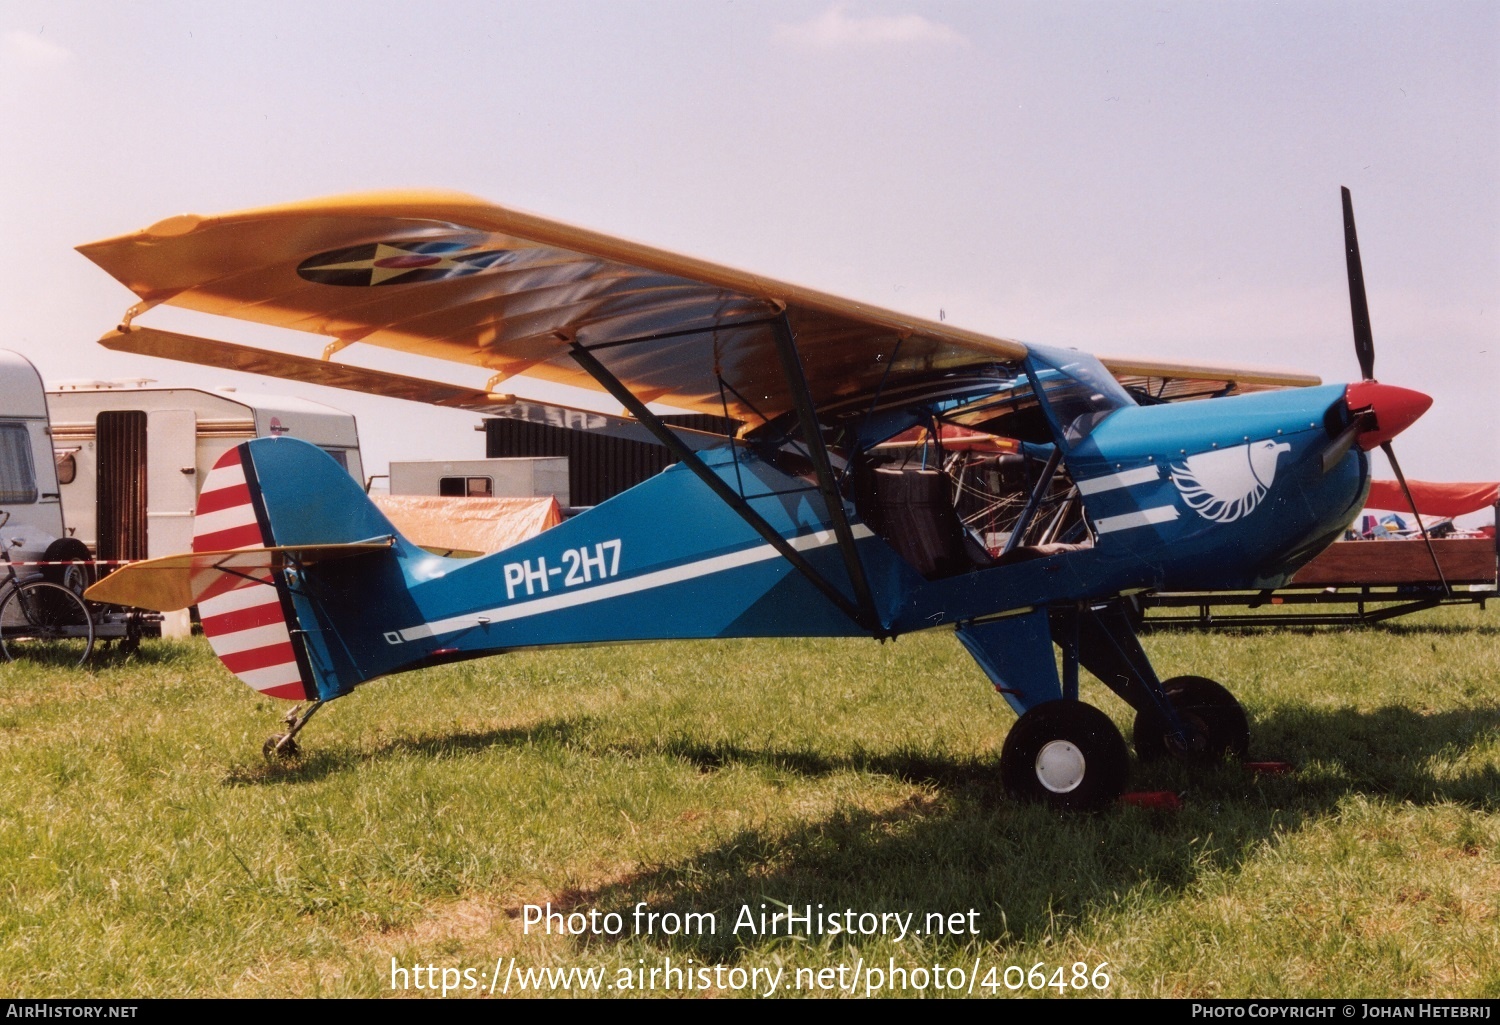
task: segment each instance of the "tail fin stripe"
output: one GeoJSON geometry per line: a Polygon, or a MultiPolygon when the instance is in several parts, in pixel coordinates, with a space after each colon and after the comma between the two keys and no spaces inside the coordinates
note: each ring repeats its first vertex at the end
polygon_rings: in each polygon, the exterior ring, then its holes
{"type": "MultiPolygon", "coordinates": [[[[211,569],[212,580],[193,580],[205,636],[224,665],[253,689],[271,696],[299,701],[309,696],[310,687],[304,684],[279,587],[264,566],[244,569],[243,575],[211,569]]],[[[205,479],[197,506],[193,550],[203,552],[260,547],[270,542],[257,515],[256,485],[241,458],[242,447],[228,449],[205,479]]]]}
{"type": "Polygon", "coordinates": [[[195,548],[201,551],[216,551],[255,546],[263,544],[258,525],[252,522],[250,524],[212,533],[199,534],[194,537],[195,548]]]}
{"type": "Polygon", "coordinates": [[[251,649],[245,651],[220,654],[221,661],[232,673],[243,676],[245,672],[290,664],[295,670],[295,652],[289,641],[251,649]]]}
{"type": "Polygon", "coordinates": [[[209,636],[210,643],[217,655],[222,658],[227,655],[275,643],[290,642],[290,634],[283,620],[268,625],[209,636]]]}
{"type": "Polygon", "coordinates": [[[293,700],[301,700],[306,697],[307,692],[301,680],[300,673],[295,661],[283,665],[260,669],[250,670],[242,674],[238,674],[240,679],[254,689],[271,696],[293,700]]]}
{"type": "Polygon", "coordinates": [[[212,480],[205,480],[205,489],[217,490],[246,482],[238,445],[223,454],[211,470],[212,480]]]}
{"type": "MultiPolygon", "coordinates": [[[[265,601],[266,592],[261,592],[245,578],[230,574],[214,573],[212,579],[205,585],[200,585],[195,575],[192,586],[200,607],[200,615],[219,615],[225,612],[244,608],[265,601]],[[212,612],[204,613],[204,603],[213,600],[212,612]]],[[[261,580],[264,585],[273,586],[269,578],[261,580]]]]}
{"type": "Polygon", "coordinates": [[[222,487],[216,487],[214,491],[202,493],[199,497],[197,508],[199,516],[237,506],[251,504],[251,497],[248,487],[243,481],[238,484],[222,487]]]}
{"type": "Polygon", "coordinates": [[[220,612],[216,610],[215,614],[201,619],[204,633],[211,635],[222,635],[285,621],[278,603],[268,603],[247,608],[220,612]]]}
{"type": "MultiPolygon", "coordinates": [[[[246,503],[228,507],[207,514],[198,513],[195,522],[195,535],[207,536],[246,526],[257,526],[253,505],[246,503]]],[[[260,539],[257,533],[257,544],[260,539]]],[[[198,550],[210,550],[202,548],[198,550]]]]}

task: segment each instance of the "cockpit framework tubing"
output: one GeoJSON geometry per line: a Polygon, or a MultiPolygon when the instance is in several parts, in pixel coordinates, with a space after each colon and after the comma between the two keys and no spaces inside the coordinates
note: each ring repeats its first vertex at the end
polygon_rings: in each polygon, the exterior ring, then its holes
{"type": "MultiPolygon", "coordinates": [[[[592,354],[591,347],[572,339],[570,353],[573,359],[712,491],[855,623],[878,639],[890,635],[881,622],[853,536],[840,489],[831,464],[790,324],[784,313],[766,322],[773,334],[818,483],[855,596],[854,603],[806,559],[739,494],[710,469],[675,433],[592,354]]],[[[606,342],[611,347],[655,340],[656,335],[606,342]]]]}

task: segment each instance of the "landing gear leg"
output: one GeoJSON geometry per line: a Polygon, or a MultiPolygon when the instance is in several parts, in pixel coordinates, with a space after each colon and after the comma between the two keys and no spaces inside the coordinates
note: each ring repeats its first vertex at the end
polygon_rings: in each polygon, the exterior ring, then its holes
{"type": "Polygon", "coordinates": [[[1080,634],[1072,622],[1049,625],[1049,614],[1044,608],[978,624],[961,624],[957,636],[1019,716],[1002,746],[1000,773],[1005,789],[1018,799],[1043,803],[1061,811],[1099,810],[1114,802],[1125,790],[1129,771],[1128,752],[1122,735],[1105,713],[1078,700],[1080,634]],[[1053,648],[1054,639],[1063,651],[1063,673],[1059,679],[1053,648]]]}
{"type": "Polygon", "coordinates": [[[1248,749],[1248,722],[1242,707],[1223,686],[1201,677],[1178,677],[1162,682],[1157,677],[1137,639],[1125,607],[1120,602],[1053,613],[1051,625],[1054,637],[1076,636],[1081,663],[1131,705],[1138,714],[1133,732],[1137,755],[1144,761],[1169,755],[1199,763],[1216,761],[1226,756],[1243,757],[1248,749]]]}
{"type": "Polygon", "coordinates": [[[274,734],[267,739],[262,749],[264,757],[269,761],[290,760],[297,758],[300,754],[300,748],[294,739],[311,718],[325,702],[320,699],[308,705],[304,711],[302,706],[296,706],[287,713],[283,720],[288,728],[285,733],[274,734]]]}

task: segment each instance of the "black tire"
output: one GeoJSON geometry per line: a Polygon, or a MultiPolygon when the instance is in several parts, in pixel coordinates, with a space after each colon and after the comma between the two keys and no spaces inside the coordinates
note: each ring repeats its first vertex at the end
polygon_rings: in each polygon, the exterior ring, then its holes
{"type": "Polygon", "coordinates": [[[1249,746],[1249,725],[1243,707],[1225,687],[1210,679],[1197,676],[1180,676],[1165,681],[1162,688],[1189,734],[1186,748],[1177,741],[1164,717],[1154,709],[1138,713],[1133,728],[1133,741],[1137,756],[1146,762],[1170,756],[1200,764],[1210,764],[1228,757],[1242,759],[1247,755],[1249,746]]]}
{"type": "Polygon", "coordinates": [[[1099,810],[1113,803],[1124,791],[1129,775],[1128,750],[1119,731],[1105,713],[1090,705],[1073,700],[1056,700],[1034,707],[1019,718],[1004,742],[1000,766],[1002,780],[1008,792],[1020,800],[1044,803],[1058,810],[1084,811],[1099,810]]]}
{"type": "Polygon", "coordinates": [[[94,582],[92,557],[85,545],[75,538],[61,538],[52,542],[45,551],[43,560],[49,562],[77,561],[84,564],[69,566],[45,566],[42,571],[43,579],[66,588],[81,597],[84,591],[94,582]]]}
{"type": "Polygon", "coordinates": [[[137,653],[141,645],[143,629],[142,623],[143,613],[137,611],[126,614],[125,633],[118,641],[116,651],[119,655],[128,657],[137,653]]]}
{"type": "Polygon", "coordinates": [[[33,580],[9,591],[0,602],[0,653],[6,661],[27,660],[75,666],[84,665],[91,654],[94,642],[93,624],[83,599],[62,585],[40,580],[33,580]]]}

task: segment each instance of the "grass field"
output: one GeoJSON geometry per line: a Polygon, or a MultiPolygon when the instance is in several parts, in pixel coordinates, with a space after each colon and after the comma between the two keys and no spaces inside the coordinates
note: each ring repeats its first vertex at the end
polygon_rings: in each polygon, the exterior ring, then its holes
{"type": "MultiPolygon", "coordinates": [[[[148,643],[130,660],[103,659],[92,672],[17,666],[0,667],[0,996],[388,996],[397,964],[398,993],[430,995],[448,967],[458,996],[486,991],[498,964],[515,994],[519,969],[603,967],[604,986],[670,962],[744,969],[708,980],[726,994],[753,969],[784,970],[778,993],[839,964],[907,968],[906,993],[975,976],[975,995],[1058,995],[1030,984],[1058,979],[1069,996],[1500,996],[1500,635],[1493,612],[1452,609],[1369,630],[1155,635],[1144,640],[1161,673],[1216,676],[1243,700],[1252,724],[1252,757],[1290,761],[1291,774],[1259,776],[1233,764],[1202,770],[1134,764],[1133,789],[1181,792],[1180,812],[1131,808],[1068,818],[1000,796],[994,766],[1012,715],[947,632],[885,643],[772,641],[642,645],[519,654],[374,682],[311,721],[299,762],[268,767],[259,752],[284,704],[258,698],[221,669],[204,644],[148,643]],[[742,906],[836,911],[959,914],[957,935],[764,935],[730,929],[742,906]],[[525,929],[525,905],[622,915],[620,935],[548,935],[525,929]],[[716,914],[716,929],[672,936],[637,934],[631,915],[640,902],[659,915],[716,914]]],[[[1087,679],[1084,693],[1129,732],[1130,710],[1087,679]]]]}

